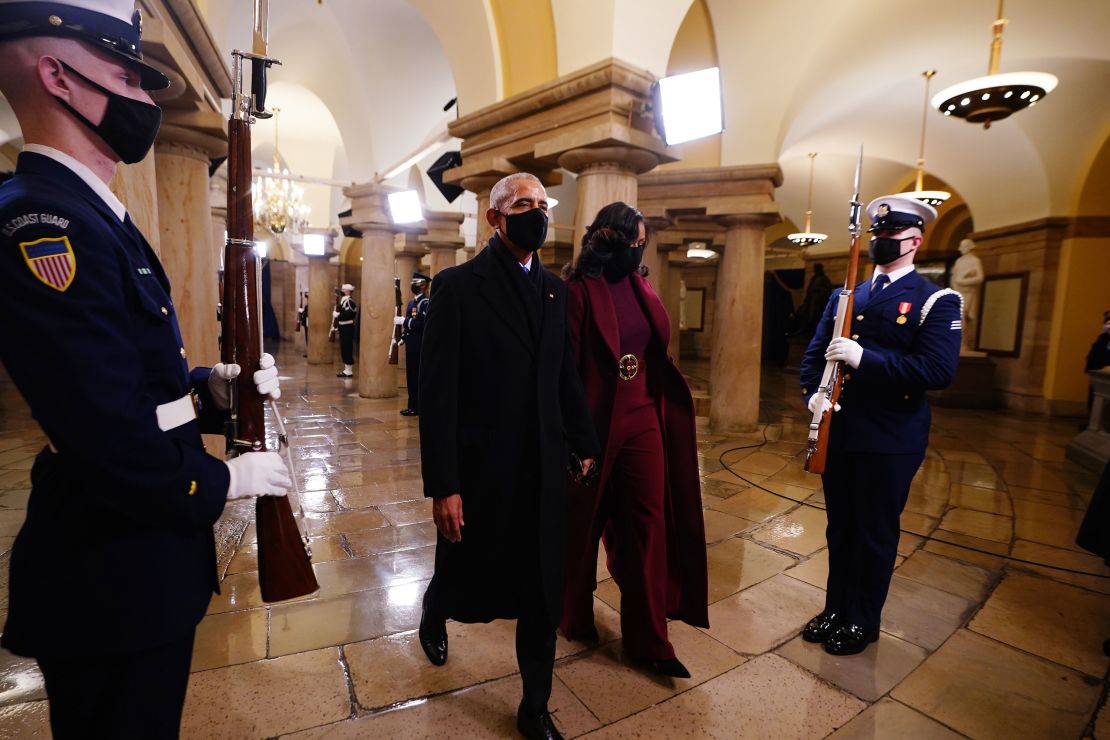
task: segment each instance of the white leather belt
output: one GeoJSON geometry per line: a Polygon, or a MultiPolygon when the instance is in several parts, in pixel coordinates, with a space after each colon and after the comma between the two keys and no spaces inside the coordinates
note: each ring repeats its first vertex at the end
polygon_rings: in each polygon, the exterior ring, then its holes
{"type": "Polygon", "coordinates": [[[196,409],[193,394],[189,393],[177,400],[159,405],[156,409],[159,428],[163,431],[168,431],[190,422],[197,418],[196,409]]]}

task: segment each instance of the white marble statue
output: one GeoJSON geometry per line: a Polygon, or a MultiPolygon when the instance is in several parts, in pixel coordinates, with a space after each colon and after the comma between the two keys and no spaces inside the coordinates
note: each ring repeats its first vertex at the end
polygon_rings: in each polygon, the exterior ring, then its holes
{"type": "Polygon", "coordinates": [[[965,355],[973,349],[977,331],[979,287],[985,278],[980,258],[973,253],[976,244],[970,239],[963,239],[958,248],[961,255],[952,266],[950,282],[951,288],[959,292],[963,298],[962,350],[965,355]]]}

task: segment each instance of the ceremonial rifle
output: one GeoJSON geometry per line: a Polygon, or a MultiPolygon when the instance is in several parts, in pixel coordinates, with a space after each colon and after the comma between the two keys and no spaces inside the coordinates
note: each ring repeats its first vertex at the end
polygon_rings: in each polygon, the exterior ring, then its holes
{"type": "Polygon", "coordinates": [[[338,315],[341,303],[342,292],[337,288],[335,291],[335,304],[333,308],[332,320],[328,336],[329,341],[334,342],[335,335],[338,330],[338,315]]]}
{"type": "MultiPolygon", "coordinates": [[[[829,400],[828,409],[819,402],[810,423],[806,455],[805,470],[811,473],[819,474],[824,473],[831,420],[842,389],[843,375],[843,363],[838,361],[828,361],[815,397],[829,400]]],[[[851,323],[854,301],[854,289],[857,278],[861,213],[860,188],[863,148],[861,144],[854,180],[854,194],[850,203],[850,214],[849,229],[851,238],[848,263],[844,285],[839,296],[831,337],[848,337],[851,333],[851,323]]]]}
{"type": "MultiPolygon", "coordinates": [[[[268,118],[273,114],[265,110],[267,68],[278,61],[267,56],[266,41],[268,18],[267,0],[255,0],[254,42],[253,52],[233,51],[234,88],[231,115],[228,124],[229,151],[228,166],[227,237],[225,263],[222,362],[239,364],[243,371],[231,384],[231,410],[225,432],[229,456],[267,450],[263,400],[252,381],[262,353],[262,320],[261,263],[254,247],[252,192],[252,162],[250,125],[258,118],[268,118]],[[244,93],[243,60],[251,61],[251,94],[244,93]]],[[[312,567],[310,549],[293,515],[291,501],[296,492],[295,486],[289,497],[262,496],[256,499],[256,516],[260,589],[263,601],[275,602],[309,594],[319,589],[312,567]]],[[[272,398],[271,406],[278,429],[279,448],[284,446],[291,475],[294,475],[284,424],[272,398]]]]}
{"type": "Polygon", "coordinates": [[[304,320],[303,312],[304,308],[304,293],[302,290],[299,294],[299,303],[296,323],[295,332],[299,332],[302,327],[304,320]]]}
{"type": "MultiPolygon", "coordinates": [[[[402,335],[402,325],[394,321],[392,337],[388,353],[388,364],[394,365],[398,364],[399,358],[399,347],[401,343],[402,335]]],[[[401,282],[400,277],[395,277],[395,317],[402,317],[404,308],[401,290],[401,282]]]]}

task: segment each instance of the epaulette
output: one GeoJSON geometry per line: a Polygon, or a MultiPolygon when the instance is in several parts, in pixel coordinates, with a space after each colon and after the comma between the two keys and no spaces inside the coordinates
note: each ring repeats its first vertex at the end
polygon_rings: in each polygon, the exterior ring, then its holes
{"type": "Polygon", "coordinates": [[[963,312],[963,296],[958,292],[949,288],[944,288],[935,292],[928,297],[921,311],[919,326],[923,325],[932,307],[937,300],[946,295],[955,295],[958,299],[960,303],[960,315],[962,318],[963,312]]]}

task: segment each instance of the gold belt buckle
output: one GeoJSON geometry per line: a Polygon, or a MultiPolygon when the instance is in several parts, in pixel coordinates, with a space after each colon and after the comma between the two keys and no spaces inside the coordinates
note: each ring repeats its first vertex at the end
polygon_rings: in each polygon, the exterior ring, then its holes
{"type": "Polygon", "coordinates": [[[630,381],[636,377],[640,368],[640,364],[638,358],[634,355],[630,353],[621,357],[618,363],[618,369],[620,378],[626,381],[630,381]]]}
{"type": "Polygon", "coordinates": [[[190,389],[189,394],[195,417],[199,418],[200,414],[200,405],[198,392],[194,389],[190,389]]]}

